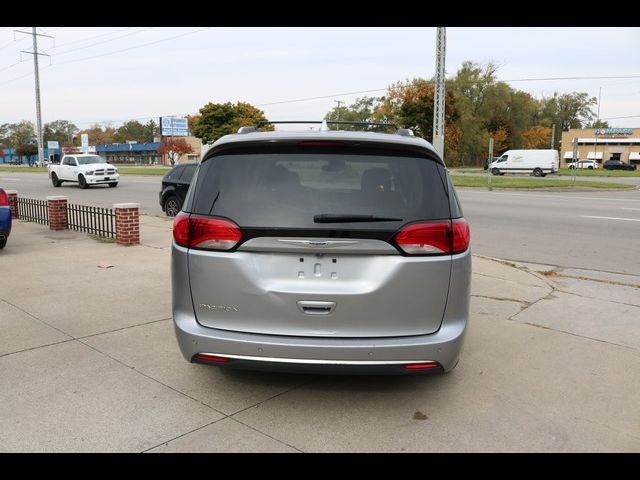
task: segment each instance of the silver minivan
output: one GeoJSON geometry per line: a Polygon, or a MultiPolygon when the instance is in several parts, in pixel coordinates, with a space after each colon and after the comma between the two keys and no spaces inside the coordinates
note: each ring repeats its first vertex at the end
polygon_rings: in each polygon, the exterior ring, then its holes
{"type": "Polygon", "coordinates": [[[173,315],[177,340],[187,361],[237,368],[330,373],[402,374],[450,371],[457,364],[468,320],[471,276],[470,232],[445,165],[428,142],[401,128],[394,134],[332,130],[259,132],[254,128],[242,127],[238,134],[223,136],[205,154],[193,180],[183,206],[174,223],[171,266],[173,315]]]}

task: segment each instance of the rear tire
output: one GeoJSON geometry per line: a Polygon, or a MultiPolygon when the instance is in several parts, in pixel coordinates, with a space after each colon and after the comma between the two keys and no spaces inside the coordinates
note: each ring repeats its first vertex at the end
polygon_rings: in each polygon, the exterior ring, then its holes
{"type": "Polygon", "coordinates": [[[6,237],[5,239],[0,240],[0,250],[4,248],[7,242],[7,241],[6,237]]]}
{"type": "Polygon", "coordinates": [[[181,209],[181,204],[177,197],[171,194],[165,201],[165,212],[167,216],[171,217],[175,217],[181,209]]]}
{"type": "Polygon", "coordinates": [[[81,173],[78,177],[78,181],[80,188],[85,189],[89,188],[85,178],[81,173]]]}
{"type": "Polygon", "coordinates": [[[118,183],[119,182],[112,182],[108,184],[110,188],[114,188],[117,187],[118,183]]]}
{"type": "Polygon", "coordinates": [[[593,166],[589,166],[588,168],[589,170],[593,170],[595,168],[593,166]]]}
{"type": "Polygon", "coordinates": [[[543,177],[544,175],[541,169],[539,168],[535,168],[533,171],[533,175],[536,177],[543,177]]]}
{"type": "Polygon", "coordinates": [[[51,180],[54,187],[60,187],[62,183],[58,178],[56,173],[54,172],[52,172],[51,176],[51,180]]]}
{"type": "Polygon", "coordinates": [[[492,175],[497,176],[501,174],[499,169],[494,167],[491,171],[492,175]]]}

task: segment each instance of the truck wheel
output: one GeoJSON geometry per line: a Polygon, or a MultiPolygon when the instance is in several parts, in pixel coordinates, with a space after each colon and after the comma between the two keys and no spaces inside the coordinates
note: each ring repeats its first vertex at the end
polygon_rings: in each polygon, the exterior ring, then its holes
{"type": "Polygon", "coordinates": [[[593,170],[595,168],[593,166],[589,166],[588,168],[589,170],[593,170]]]}
{"type": "Polygon", "coordinates": [[[491,171],[492,175],[496,176],[500,175],[500,171],[499,169],[494,167],[491,171]]]}
{"type": "Polygon", "coordinates": [[[3,249],[5,246],[7,241],[6,237],[5,239],[0,240],[0,249],[3,249]]]}
{"type": "Polygon", "coordinates": [[[51,180],[54,187],[60,187],[62,183],[58,178],[55,172],[54,171],[51,175],[51,180]]]}
{"type": "Polygon", "coordinates": [[[175,217],[178,213],[180,211],[181,207],[180,203],[177,197],[172,195],[166,199],[165,204],[165,211],[167,216],[171,217],[175,217]]]}
{"type": "Polygon", "coordinates": [[[118,183],[119,182],[112,182],[108,184],[110,188],[112,188],[117,187],[118,183]]]}
{"type": "Polygon", "coordinates": [[[78,181],[80,188],[84,189],[88,188],[85,177],[81,174],[78,177],[78,181]]]}
{"type": "Polygon", "coordinates": [[[536,177],[540,177],[544,176],[542,170],[539,168],[535,168],[533,171],[533,175],[536,177]]]}

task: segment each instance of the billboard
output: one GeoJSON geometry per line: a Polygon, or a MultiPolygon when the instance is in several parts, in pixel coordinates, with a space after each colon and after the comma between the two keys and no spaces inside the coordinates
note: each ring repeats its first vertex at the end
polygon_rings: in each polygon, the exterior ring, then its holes
{"type": "Polygon", "coordinates": [[[160,117],[161,136],[188,136],[188,122],[186,117],[160,117]]]}

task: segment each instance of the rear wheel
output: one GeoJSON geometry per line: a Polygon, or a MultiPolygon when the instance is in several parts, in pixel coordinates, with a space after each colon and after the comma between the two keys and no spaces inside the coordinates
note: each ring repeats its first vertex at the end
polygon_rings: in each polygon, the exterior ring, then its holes
{"type": "Polygon", "coordinates": [[[535,168],[533,172],[533,175],[536,177],[543,177],[544,175],[541,169],[539,168],[535,168]]]}
{"type": "Polygon", "coordinates": [[[491,171],[492,175],[496,176],[500,175],[500,171],[499,169],[494,167],[491,171]]]}
{"type": "Polygon", "coordinates": [[[171,217],[175,217],[180,210],[181,206],[180,202],[176,196],[172,195],[166,199],[165,204],[165,209],[166,215],[171,217]]]}
{"type": "Polygon", "coordinates": [[[51,176],[51,180],[54,187],[60,187],[62,183],[58,178],[56,173],[54,172],[52,172],[51,176]]]}
{"type": "Polygon", "coordinates": [[[117,187],[118,183],[119,182],[111,182],[108,184],[110,188],[114,188],[117,187]]]}
{"type": "Polygon", "coordinates": [[[84,189],[88,188],[88,185],[84,176],[82,174],[78,176],[78,181],[80,188],[84,189]]]}
{"type": "Polygon", "coordinates": [[[3,249],[5,247],[7,240],[6,238],[0,240],[0,249],[3,249]]]}

